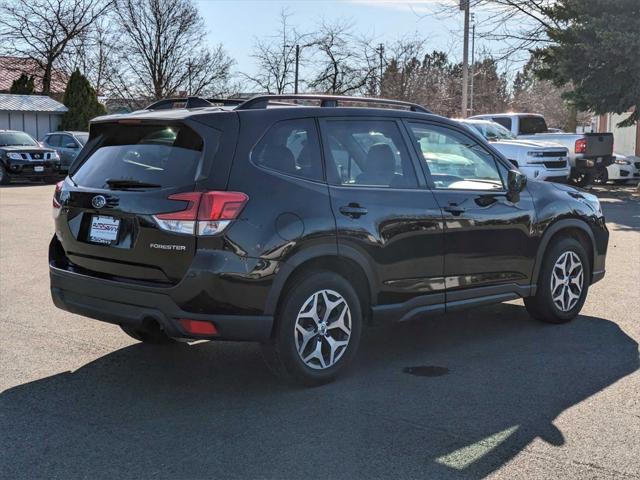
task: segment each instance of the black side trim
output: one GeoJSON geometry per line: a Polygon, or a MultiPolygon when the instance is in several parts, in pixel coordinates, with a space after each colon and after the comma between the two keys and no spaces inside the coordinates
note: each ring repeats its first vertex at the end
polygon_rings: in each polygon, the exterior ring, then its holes
{"type": "MultiPolygon", "coordinates": [[[[538,278],[545,252],[549,242],[554,234],[563,229],[570,228],[577,228],[585,232],[588,236],[590,240],[592,248],[592,257],[594,261],[597,256],[595,238],[593,233],[587,224],[583,221],[575,219],[562,219],[554,223],[546,229],[540,242],[532,275],[532,283],[537,283],[538,278]]],[[[594,281],[594,273],[592,273],[592,284],[594,281]]]]}

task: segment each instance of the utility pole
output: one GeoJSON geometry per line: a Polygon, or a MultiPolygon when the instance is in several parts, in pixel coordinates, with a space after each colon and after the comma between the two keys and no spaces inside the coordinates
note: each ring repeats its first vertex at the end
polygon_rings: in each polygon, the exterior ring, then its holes
{"type": "Polygon", "coordinates": [[[470,96],[470,102],[469,115],[472,116],[474,112],[474,91],[475,69],[475,31],[476,27],[475,18],[475,14],[471,14],[473,23],[472,28],[471,66],[470,96]]]}
{"type": "Polygon", "coordinates": [[[300,45],[296,43],[295,48],[295,72],[294,89],[294,93],[298,95],[299,73],[299,63],[300,49],[300,45]]]}
{"type": "Polygon", "coordinates": [[[383,74],[384,60],[383,56],[384,52],[384,44],[380,43],[378,47],[375,51],[379,54],[379,96],[382,96],[382,80],[383,74]]]}
{"type": "Polygon", "coordinates": [[[191,96],[192,88],[192,63],[190,58],[188,58],[188,92],[187,97],[191,96]]]}
{"type": "Polygon", "coordinates": [[[470,0],[460,0],[460,9],[464,11],[464,30],[463,53],[462,76],[462,95],[461,110],[462,118],[466,118],[468,115],[467,107],[468,109],[468,67],[469,33],[470,0]]]}

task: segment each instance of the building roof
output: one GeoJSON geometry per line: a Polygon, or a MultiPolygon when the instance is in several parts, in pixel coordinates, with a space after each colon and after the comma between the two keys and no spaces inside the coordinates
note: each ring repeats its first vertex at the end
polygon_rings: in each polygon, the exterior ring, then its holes
{"type": "Polygon", "coordinates": [[[16,111],[39,112],[64,113],[69,110],[61,103],[47,96],[33,95],[0,94],[0,111],[16,111]]]}
{"type": "MultiPolygon", "coordinates": [[[[0,92],[8,93],[14,80],[18,79],[23,72],[34,77],[35,91],[42,91],[42,69],[33,59],[9,56],[0,56],[0,92]]],[[[56,94],[62,94],[66,88],[67,76],[63,71],[54,68],[52,72],[51,89],[51,93],[56,94]]]]}

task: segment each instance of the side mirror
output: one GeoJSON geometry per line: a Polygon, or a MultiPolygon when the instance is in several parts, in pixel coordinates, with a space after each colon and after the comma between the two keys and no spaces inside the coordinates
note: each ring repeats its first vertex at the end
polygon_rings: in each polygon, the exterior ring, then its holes
{"type": "Polygon", "coordinates": [[[520,193],[525,187],[527,183],[527,177],[522,173],[516,170],[508,170],[507,186],[508,194],[507,196],[510,201],[515,202],[519,201],[520,197],[520,193]]]}
{"type": "Polygon", "coordinates": [[[68,142],[70,143],[65,144],[65,148],[74,149],[78,148],[78,146],[77,144],[73,142],[68,142]]]}

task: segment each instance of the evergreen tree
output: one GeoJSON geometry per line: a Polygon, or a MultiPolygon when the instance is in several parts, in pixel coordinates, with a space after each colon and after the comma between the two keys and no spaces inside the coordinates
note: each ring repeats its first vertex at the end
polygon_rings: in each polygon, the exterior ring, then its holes
{"type": "Polygon", "coordinates": [[[602,114],[611,112],[623,113],[635,107],[634,111],[622,124],[629,126],[640,119],[640,54],[640,2],[636,0],[560,0],[548,11],[556,26],[547,28],[547,33],[552,45],[537,52],[537,57],[543,62],[538,74],[543,78],[551,80],[559,86],[566,85],[572,86],[565,96],[577,109],[602,114]]]}
{"type": "Polygon", "coordinates": [[[9,91],[10,94],[16,94],[31,95],[35,93],[34,79],[33,76],[29,76],[25,73],[22,73],[19,78],[13,81],[9,91]]]}
{"type": "Polygon", "coordinates": [[[98,102],[95,90],[91,86],[86,77],[77,70],[70,77],[64,94],[64,98],[63,102],[68,109],[68,112],[64,114],[61,124],[61,128],[67,130],[79,130],[84,131],[88,130],[89,121],[95,117],[106,113],[104,106],[98,102]]]}

